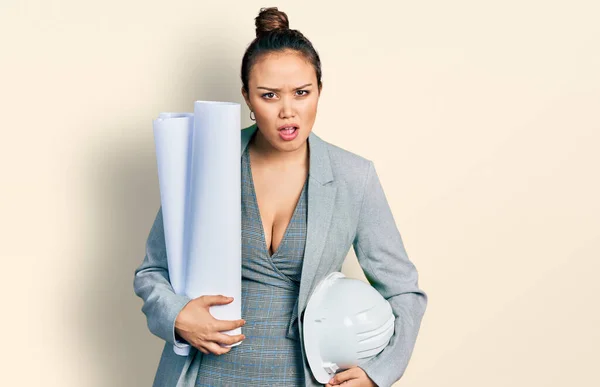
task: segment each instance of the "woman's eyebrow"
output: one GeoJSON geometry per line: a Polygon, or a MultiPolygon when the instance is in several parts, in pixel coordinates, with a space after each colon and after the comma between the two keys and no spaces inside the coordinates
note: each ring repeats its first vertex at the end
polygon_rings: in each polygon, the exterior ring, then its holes
{"type": "MultiPolygon", "coordinates": [[[[262,86],[258,86],[257,89],[263,89],[272,91],[276,91],[278,92],[282,90],[278,88],[271,88],[262,86]]],[[[297,90],[305,87],[312,86],[312,83],[309,83],[304,85],[294,88],[296,89],[293,90],[297,90]]]]}

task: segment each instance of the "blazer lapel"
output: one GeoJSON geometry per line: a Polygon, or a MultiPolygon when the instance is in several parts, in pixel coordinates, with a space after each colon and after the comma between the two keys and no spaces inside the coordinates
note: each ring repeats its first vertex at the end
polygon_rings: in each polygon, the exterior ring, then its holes
{"type": "MultiPolygon", "coordinates": [[[[299,293],[298,306],[298,312],[303,310],[315,285],[315,280],[323,263],[322,255],[332,217],[337,187],[334,182],[327,146],[323,140],[311,131],[308,138],[309,156],[308,210],[307,219],[307,234],[299,293]]],[[[256,124],[242,130],[241,149],[242,155],[257,128],[256,124]]]]}
{"type": "Polygon", "coordinates": [[[308,139],[310,158],[308,193],[307,234],[298,303],[299,314],[304,309],[308,299],[315,285],[315,281],[325,260],[322,257],[332,217],[337,187],[334,182],[327,146],[325,142],[312,132],[308,139]]]}

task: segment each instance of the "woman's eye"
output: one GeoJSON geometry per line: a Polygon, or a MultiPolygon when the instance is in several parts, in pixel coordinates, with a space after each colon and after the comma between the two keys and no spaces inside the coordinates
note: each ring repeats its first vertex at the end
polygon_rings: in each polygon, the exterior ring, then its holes
{"type": "MultiPolygon", "coordinates": [[[[274,99],[271,97],[268,96],[274,96],[274,94],[273,92],[269,92],[262,95],[263,98],[270,99],[274,99]]],[[[304,94],[300,94],[300,96],[305,96],[309,94],[310,92],[307,90],[299,90],[296,92],[304,92],[304,94]]]]}

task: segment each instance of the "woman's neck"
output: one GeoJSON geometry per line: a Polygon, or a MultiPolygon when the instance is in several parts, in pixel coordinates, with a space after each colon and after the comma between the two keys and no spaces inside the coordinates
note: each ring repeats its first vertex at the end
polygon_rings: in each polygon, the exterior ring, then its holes
{"type": "Polygon", "coordinates": [[[307,162],[308,156],[308,139],[298,149],[291,151],[281,151],[273,147],[262,134],[258,128],[255,134],[251,139],[249,143],[250,150],[251,150],[257,159],[261,162],[269,163],[271,165],[284,167],[294,165],[303,164],[307,162]]]}

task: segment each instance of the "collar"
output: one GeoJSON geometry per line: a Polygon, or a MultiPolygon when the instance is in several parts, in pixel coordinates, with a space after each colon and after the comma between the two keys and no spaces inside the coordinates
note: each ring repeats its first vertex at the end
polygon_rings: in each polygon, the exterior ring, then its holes
{"type": "MultiPolygon", "coordinates": [[[[307,140],[309,151],[309,177],[317,181],[323,185],[334,180],[331,165],[327,144],[327,142],[322,139],[311,130],[311,132],[307,140]]],[[[242,129],[241,140],[241,155],[244,152],[252,137],[258,128],[256,123],[246,128],[242,129]]]]}

